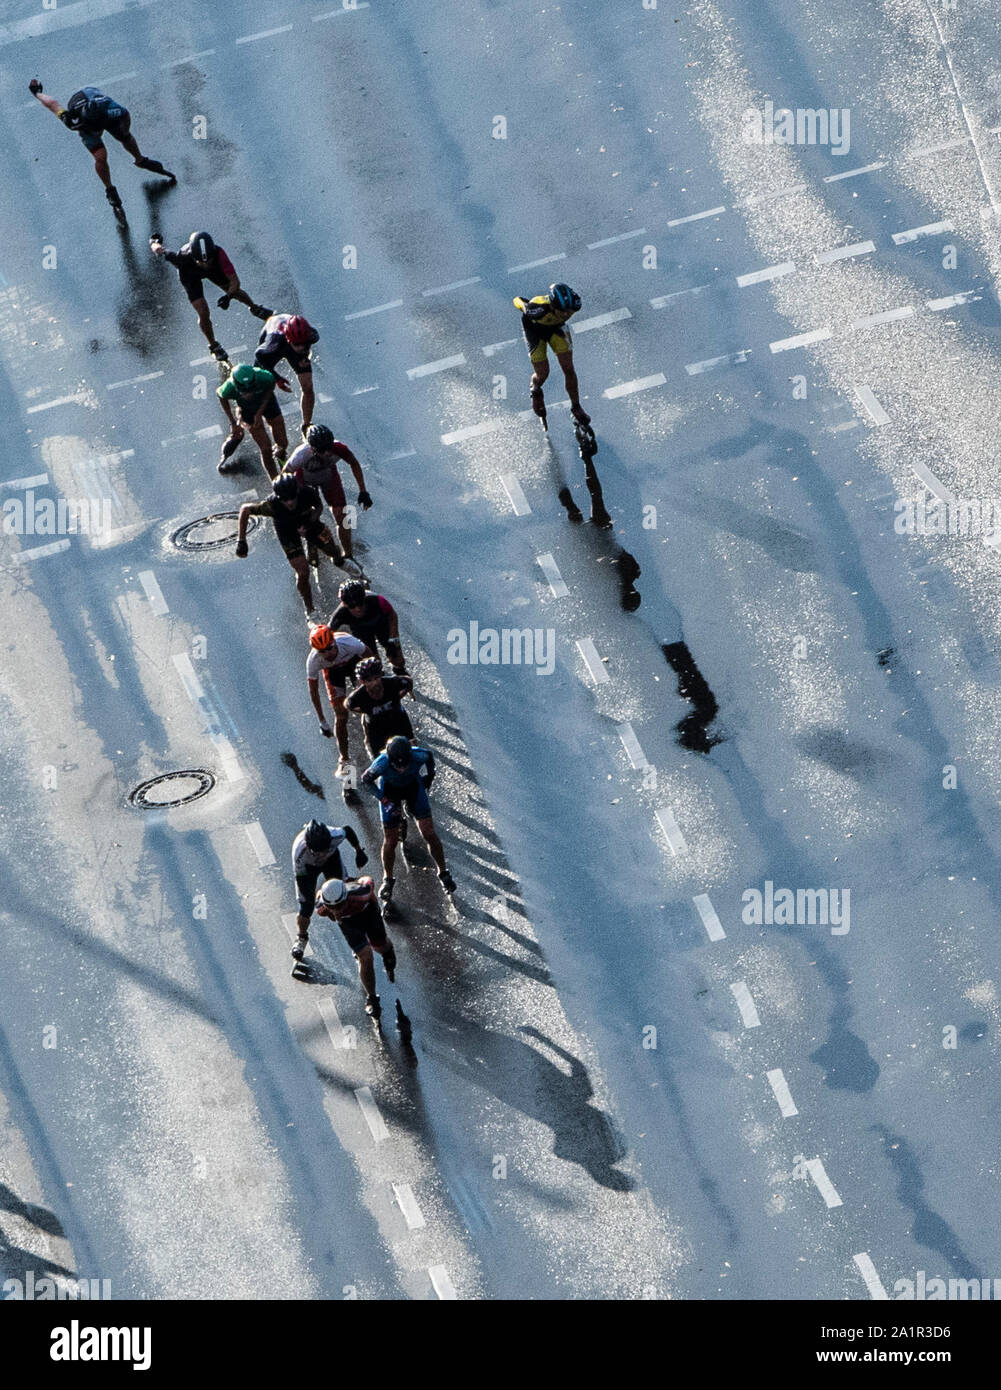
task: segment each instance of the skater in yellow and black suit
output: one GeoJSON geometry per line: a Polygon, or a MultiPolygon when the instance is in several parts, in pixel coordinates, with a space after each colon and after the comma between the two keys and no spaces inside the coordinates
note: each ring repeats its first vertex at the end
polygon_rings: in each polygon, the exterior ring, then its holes
{"type": "Polygon", "coordinates": [[[578,381],[573,362],[572,339],[566,323],[581,307],[581,297],[566,284],[559,283],[550,286],[548,294],[528,298],[518,295],[512,302],[521,311],[523,330],[534,370],[530,386],[532,407],[541,418],[545,417],[543,385],[549,374],[548,348],[552,348],[562,369],[573,415],[582,424],[589,424],[590,418],[580,405],[578,381]]]}

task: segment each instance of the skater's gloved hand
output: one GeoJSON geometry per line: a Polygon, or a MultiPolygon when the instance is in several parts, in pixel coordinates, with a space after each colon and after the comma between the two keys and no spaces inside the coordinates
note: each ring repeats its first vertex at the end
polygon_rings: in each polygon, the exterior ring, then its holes
{"type": "Polygon", "coordinates": [[[275,373],[275,378],[277,386],[282,390],[287,392],[291,392],[291,384],[289,379],[275,373]]]}
{"type": "Polygon", "coordinates": [[[223,310],[227,310],[230,307],[231,297],[228,293],[219,297],[217,301],[217,307],[223,310]]]}
{"type": "Polygon", "coordinates": [[[369,859],[367,852],[363,849],[359,849],[356,853],[356,867],[360,869],[364,867],[367,863],[369,859]]]}
{"type": "Polygon", "coordinates": [[[333,731],[329,725],[324,720],[320,720],[320,729],[323,736],[329,738],[333,736],[333,731]]]}
{"type": "Polygon", "coordinates": [[[235,553],[238,558],[245,558],[248,554],[248,544],[246,539],[236,541],[235,553]]]}
{"type": "Polygon", "coordinates": [[[156,233],[149,238],[149,245],[152,252],[158,256],[164,254],[164,248],[161,237],[156,233]]]}
{"type": "Polygon", "coordinates": [[[36,78],[32,78],[29,82],[29,90],[34,96],[42,92],[43,88],[41,81],[36,78]]]}
{"type": "Polygon", "coordinates": [[[358,503],[363,509],[367,510],[372,507],[373,501],[367,490],[361,489],[358,495],[358,503]]]}

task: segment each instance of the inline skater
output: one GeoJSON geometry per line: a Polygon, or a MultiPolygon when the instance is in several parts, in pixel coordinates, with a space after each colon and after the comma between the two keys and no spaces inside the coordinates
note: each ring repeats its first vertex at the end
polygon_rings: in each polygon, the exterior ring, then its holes
{"type": "MultiPolygon", "coordinates": [[[[278,377],[277,364],[284,360],[297,375],[301,390],[302,433],[304,438],[311,422],[315,402],[310,348],[319,340],[319,332],[301,315],[278,314],[268,316],[260,336],[254,360],[255,365],[272,371],[278,377]]],[[[287,384],[286,378],[279,378],[287,384]]]]}
{"type": "Polygon", "coordinates": [[[362,777],[362,781],[380,802],[384,838],[381,855],[384,877],[379,892],[379,899],[387,904],[391,901],[395,882],[393,873],[397,845],[400,841],[405,809],[409,810],[415,820],[438,870],[438,876],[446,893],[454,893],[456,885],[446,866],[442,844],[434,826],[428,792],[435,775],[435,764],[432,752],[425,748],[412,746],[407,737],[400,735],[391,739],[385,749],[371,764],[362,777]]]}
{"type": "Polygon", "coordinates": [[[402,707],[402,699],[413,694],[413,681],[407,673],[385,677],[381,661],[375,656],[360,661],[356,673],[360,684],[347,698],[346,705],[348,712],[361,716],[364,737],[371,759],[376,759],[392,737],[400,735],[414,742],[414,731],[409,717],[402,707]]]}
{"type": "Polygon", "coordinates": [[[361,870],[368,861],[367,852],[363,849],[353,828],[347,825],[341,827],[325,824],[313,819],[297,834],[292,847],[292,862],[297,894],[297,941],[292,950],[292,956],[297,962],[302,960],[308,940],[308,929],[314,906],[317,889],[321,882],[331,878],[340,879],[344,877],[344,869],[340,851],[341,844],[346,841],[354,850],[357,868],[361,870]]]}
{"type": "Polygon", "coordinates": [[[274,390],[278,380],[272,372],[245,364],[237,364],[215,392],[231,427],[230,435],[224,442],[218,468],[223,474],[232,466],[227,462],[242,440],[246,427],[257,444],[265,471],[272,480],[276,479],[280,465],[284,464],[288,446],[285,424],[274,390]],[[268,432],[269,425],[274,441],[275,453],[268,432]]]}
{"type": "Polygon", "coordinates": [[[339,758],[336,775],[342,778],[347,775],[349,766],[348,715],[346,704],[346,687],[358,662],[372,656],[370,649],[349,633],[334,631],[329,625],[320,623],[313,627],[310,636],[311,649],[306,662],[307,687],[310,699],[319,721],[321,731],[325,737],[336,736],[339,758]],[[325,719],[319,692],[319,680],[322,672],[334,718],[333,731],[325,719]]]}
{"type": "Polygon", "coordinates": [[[382,645],[390,661],[394,675],[405,673],[405,659],[399,639],[398,614],[386,598],[369,592],[360,580],[349,580],[340,586],[338,606],[329,620],[331,627],[351,632],[370,646],[375,653],[378,643],[382,645]]]}
{"type": "Polygon", "coordinates": [[[366,491],[364,475],[359,461],[346,445],[335,439],[329,428],[321,424],[312,424],[305,432],[305,442],[294,451],[286,465],[286,470],[295,473],[300,481],[316,488],[321,492],[334,517],[341,546],[347,559],[354,559],[351,529],[345,523],[346,496],[337,465],[339,460],[347,461],[359,489],[358,503],[365,511],[373,505],[371,495],[366,491]]]}
{"type": "Polygon", "coordinates": [[[376,1023],[381,1015],[381,1004],[377,993],[373,952],[381,954],[389,983],[394,981],[397,962],[394,947],[386,931],[372,879],[367,876],[345,879],[330,878],[322,886],[316,895],[315,906],[318,915],[336,921],[356,959],[360,980],[366,995],[365,1011],[376,1023]]]}
{"type": "Polygon", "coordinates": [[[107,149],[102,137],[107,132],[133,156],[136,166],[162,176],[175,185],[177,178],[158,161],[143,156],[131,131],[131,118],[129,110],[94,87],[85,87],[72,94],[65,109],[56,98],[44,93],[41,81],[34,77],[29,83],[29,89],[34,97],[56,115],[67,128],[76,131],[93,157],[95,170],[106,190],[106,195],[119,222],[125,225],[125,216],[118,191],[111,182],[107,149]]]}
{"type": "Polygon", "coordinates": [[[269,517],[285,554],[296,575],[296,584],[309,618],[314,612],[308,565],[304,551],[304,539],[323,549],[337,565],[343,565],[343,559],[331,534],[321,521],[322,507],[319,495],[313,488],[301,486],[294,476],[284,474],[275,479],[272,495],[257,503],[246,503],[239,509],[238,534],[235,553],[238,558],[245,558],[248,553],[246,535],[249,518],[254,515],[269,517]]]}
{"type": "Polygon", "coordinates": [[[245,304],[256,318],[266,319],[271,312],[252,300],[242,288],[233,264],[222,247],[206,232],[192,232],[187,242],[176,252],[167,251],[158,233],[150,237],[150,248],[153,254],[164,259],[176,269],[181,283],[197,315],[199,326],[208,342],[210,353],[220,361],[228,361],[226,351],[216,339],[207,302],[204,295],[203,280],[207,279],[225,291],[216,304],[225,310],[233,298],[245,304]]]}
{"type": "Polygon", "coordinates": [[[512,302],[522,313],[522,327],[534,370],[530,385],[532,408],[544,423],[546,418],[543,385],[549,374],[548,350],[551,346],[563,373],[573,416],[582,425],[590,424],[590,420],[580,403],[578,381],[573,362],[572,339],[566,324],[581,307],[581,297],[566,284],[558,283],[550,286],[549,294],[532,297],[516,296],[512,302]]]}

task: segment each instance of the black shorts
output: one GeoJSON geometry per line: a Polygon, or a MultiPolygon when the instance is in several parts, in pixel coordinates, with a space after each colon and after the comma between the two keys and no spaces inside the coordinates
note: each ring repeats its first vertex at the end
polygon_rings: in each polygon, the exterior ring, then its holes
{"type": "Polygon", "coordinates": [[[228,290],[229,278],[219,269],[214,271],[198,272],[189,267],[178,272],[181,283],[191,303],[204,297],[203,279],[208,279],[213,283],[224,290],[228,290]]]}
{"type": "Polygon", "coordinates": [[[363,911],[349,918],[338,921],[338,925],[352,952],[357,956],[368,944],[383,948],[387,943],[385,928],[379,908],[371,902],[363,911]]]}
{"type": "Polygon", "coordinates": [[[307,529],[305,536],[298,534],[279,535],[279,541],[287,558],[291,560],[305,554],[304,542],[309,541],[331,558],[339,557],[340,551],[327,527],[318,521],[314,526],[307,529]]]}
{"type": "Polygon", "coordinates": [[[296,876],[297,899],[299,914],[309,920],[314,909],[317,885],[331,878],[344,878],[343,866],[339,851],[335,850],[325,864],[317,867],[307,866],[302,873],[296,876]]]}
{"type": "MultiPolygon", "coordinates": [[[[281,415],[281,410],[273,390],[263,405],[263,417],[270,422],[281,415]]],[[[238,413],[241,424],[249,427],[257,413],[257,409],[249,418],[244,414],[242,406],[238,406],[238,413]]]]}
{"type": "Polygon", "coordinates": [[[406,711],[401,709],[364,720],[364,733],[366,745],[373,759],[379,756],[390,739],[401,735],[411,740],[414,733],[412,723],[406,711]]]}

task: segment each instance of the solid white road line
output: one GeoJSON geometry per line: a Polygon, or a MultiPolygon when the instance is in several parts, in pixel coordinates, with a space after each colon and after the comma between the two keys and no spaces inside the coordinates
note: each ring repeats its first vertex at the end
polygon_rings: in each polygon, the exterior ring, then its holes
{"type": "Polygon", "coordinates": [[[906,230],[892,235],[893,242],[897,246],[913,242],[921,238],[951,232],[955,230],[954,226],[950,220],[944,220],[939,222],[906,230]]]}
{"type": "Polygon", "coordinates": [[[807,1168],[812,1179],[823,1197],[828,1208],[833,1208],[843,1205],[842,1200],[827,1175],[821,1160],[818,1158],[807,1161],[807,1168]]]}
{"type": "Polygon", "coordinates": [[[700,916],[710,941],[724,940],[726,935],[708,894],[701,894],[693,898],[693,902],[700,916]]]}
{"type": "Polygon", "coordinates": [[[911,469],[928,490],[941,501],[950,506],[956,502],[956,498],[924,464],[911,460],[911,469]]]}
{"type": "Polygon", "coordinates": [[[16,562],[27,562],[45,558],[70,548],[71,543],[67,538],[41,546],[18,551],[15,557],[16,562]]]}
{"type": "Polygon", "coordinates": [[[796,266],[794,262],[788,260],[787,262],[774,265],[761,270],[736,276],[736,282],[739,288],[783,277],[796,271],[796,266]]]}
{"type": "Polygon", "coordinates": [[[746,1028],[760,1027],[760,1021],[754,1001],[746,982],[740,981],[731,984],[730,988],[738,1008],[743,1023],[746,1028]]]}
{"type": "Polygon", "coordinates": [[[773,1069],[768,1071],[766,1075],[780,1109],[781,1114],[785,1118],[796,1116],[799,1112],[792,1099],[790,1091],[781,1069],[773,1069]]]}
{"type": "Polygon", "coordinates": [[[853,1255],[853,1260],[859,1271],[873,1300],[883,1301],[888,1299],[888,1295],[879,1277],[872,1260],[867,1252],[861,1252],[853,1255]]]}
{"type": "Polygon", "coordinates": [[[588,244],[586,249],[592,250],[597,249],[624,241],[647,233],[645,228],[635,229],[635,230],[623,233],[588,244]]]}
{"type": "Polygon", "coordinates": [[[751,353],[751,349],[748,349],[685,365],[685,370],[688,375],[695,375],[704,373],[724,365],[737,365],[747,361],[751,353]]]}
{"type": "Polygon", "coordinates": [[[424,1228],[426,1223],[410,1184],[400,1183],[393,1183],[392,1188],[398,1204],[403,1215],[408,1229],[415,1230],[424,1228]]]}
{"type": "Polygon", "coordinates": [[[526,263],[513,266],[507,268],[507,273],[511,274],[543,266],[566,258],[566,252],[561,252],[526,263]]]}
{"type": "Polygon", "coordinates": [[[630,310],[624,307],[576,323],[573,330],[575,335],[611,324],[632,317],[630,310]]]}
{"type": "Polygon", "coordinates": [[[815,258],[818,264],[830,264],[842,260],[875,252],[875,244],[870,240],[839,247],[822,253],[818,253],[815,258]]]}
{"type": "Polygon", "coordinates": [[[46,473],[34,476],[0,481],[0,487],[7,487],[17,490],[37,489],[48,485],[50,476],[46,473]]]}
{"type": "Polygon", "coordinates": [[[292,30],[293,26],[292,24],[285,25],[238,38],[234,41],[236,45],[246,44],[274,36],[292,30]]]}
{"type": "Polygon", "coordinates": [[[631,723],[627,721],[619,725],[617,730],[621,741],[633,769],[643,769],[650,765],[642,749],[631,723]]]}
{"type": "Polygon", "coordinates": [[[520,483],[514,474],[507,474],[501,476],[501,481],[516,516],[522,516],[531,514],[531,509],[520,483]]]}
{"type": "Polygon", "coordinates": [[[521,339],[514,339],[510,340],[506,340],[481,347],[483,354],[488,357],[494,355],[510,346],[517,344],[521,339]]]}
{"type": "Polygon", "coordinates": [[[610,682],[607,670],[598,653],[592,638],[586,637],[576,641],[577,648],[591,677],[595,684],[602,684],[610,682]]]}
{"type": "Polygon", "coordinates": [[[456,1301],[458,1297],[445,1265],[436,1265],[428,1268],[428,1273],[433,1287],[440,1301],[456,1301]]]}
{"type": "Polygon", "coordinates": [[[26,414],[32,414],[44,411],[66,404],[86,402],[87,396],[83,393],[77,393],[65,396],[37,405],[26,408],[26,414]]]}
{"type": "Polygon", "coordinates": [[[673,227],[720,215],[726,211],[726,206],[720,206],[694,214],[668,221],[666,225],[669,227],[673,227]]]}
{"type": "Polygon", "coordinates": [[[153,571],[145,571],[139,573],[138,577],[155,616],[161,616],[167,613],[169,609],[153,571]]]}
{"type": "Polygon", "coordinates": [[[466,361],[464,354],[460,353],[450,357],[417,366],[406,371],[407,378],[412,380],[459,366],[465,365],[466,361]]]}
{"type": "Polygon", "coordinates": [[[244,829],[257,858],[260,867],[266,867],[276,863],[275,857],[268,842],[260,822],[255,821],[244,825],[244,829]]]}
{"type": "Polygon", "coordinates": [[[172,655],[172,661],[191,700],[197,703],[204,697],[204,692],[189,657],[185,652],[172,655]]]}
{"type": "Polygon", "coordinates": [[[649,302],[652,308],[659,309],[666,307],[671,303],[688,295],[697,295],[713,288],[712,282],[692,287],[665,295],[652,298],[649,302]]]}
{"type": "Polygon", "coordinates": [[[344,315],[345,321],[358,319],[393,309],[402,307],[404,300],[398,299],[365,309],[344,315]]]}
{"type": "Polygon", "coordinates": [[[941,298],[925,301],[926,307],[933,312],[937,312],[982,299],[982,293],[972,290],[941,298]]]}
{"type": "Polygon", "coordinates": [[[688,848],[685,838],[670,807],[661,807],[656,812],[656,818],[667,840],[672,853],[676,856],[686,853],[688,848]]]}
{"type": "Polygon", "coordinates": [[[547,580],[554,598],[561,598],[569,595],[569,590],[562,577],[554,558],[550,552],[537,556],[537,561],[547,580]]]}
{"type": "Polygon", "coordinates": [[[135,385],[161,377],[165,375],[164,370],[158,371],[128,379],[107,384],[105,388],[109,391],[127,386],[135,385]]]}
{"type": "Polygon", "coordinates": [[[915,311],[914,306],[900,306],[897,308],[888,310],[872,315],[866,316],[853,322],[850,327],[856,330],[908,318],[914,315],[915,311]]]}
{"type": "MultiPolygon", "coordinates": [[[[317,999],[317,1007],[332,1045],[337,1050],[343,1050],[346,1045],[345,1031],[338,1014],[334,1000],[331,996],[322,996],[317,999]]],[[[298,934],[293,917],[293,938],[298,934]]]]}
{"type": "Polygon", "coordinates": [[[605,389],[602,394],[607,399],[615,399],[656,387],[666,384],[666,376],[661,372],[656,374],[624,383],[605,389]]]}
{"type": "Polygon", "coordinates": [[[365,1086],[355,1090],[355,1095],[374,1141],[376,1145],[389,1137],[389,1132],[385,1124],[375,1101],[370,1087],[365,1086]]]}
{"type": "Polygon", "coordinates": [[[773,342],[769,344],[772,354],[801,347],[817,342],[824,341],[832,337],[832,331],[829,327],[825,327],[773,342]]]}
{"type": "Polygon", "coordinates": [[[502,429],[510,426],[510,417],[502,416],[444,434],[440,436],[442,444],[450,445],[502,429]]]}
{"type": "Polygon", "coordinates": [[[454,290],[472,285],[480,282],[482,277],[477,275],[469,278],[443,285],[423,290],[421,293],[423,297],[429,297],[449,292],[454,290]]]}
{"type": "Polygon", "coordinates": [[[823,182],[833,182],[867,174],[886,167],[888,161],[883,161],[874,163],[841,173],[824,177],[823,182]]]}
{"type": "Polygon", "coordinates": [[[871,389],[863,385],[853,387],[857,397],[876,426],[881,426],[889,423],[890,418],[874,395],[871,389]]]}

